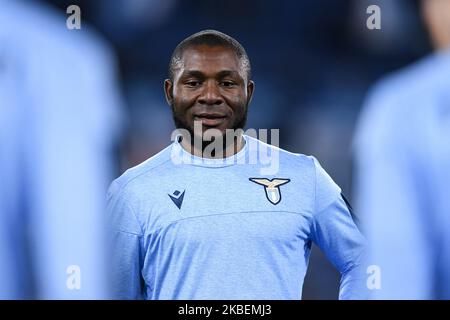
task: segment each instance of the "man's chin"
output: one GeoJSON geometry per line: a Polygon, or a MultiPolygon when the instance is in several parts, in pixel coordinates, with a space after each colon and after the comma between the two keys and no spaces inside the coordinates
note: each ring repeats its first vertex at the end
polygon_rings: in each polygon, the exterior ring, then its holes
{"type": "Polygon", "coordinates": [[[190,129],[178,128],[183,129],[187,131],[188,135],[184,137],[187,139],[191,139],[191,143],[195,142],[193,141],[210,142],[219,139],[223,141],[227,139],[231,139],[240,135],[244,131],[240,128],[231,128],[209,127],[203,127],[202,130],[196,130],[189,128],[190,129]]]}
{"type": "Polygon", "coordinates": [[[204,141],[209,142],[213,140],[220,139],[224,141],[227,137],[236,136],[240,135],[243,131],[243,127],[244,122],[235,123],[229,124],[228,122],[213,126],[204,125],[201,121],[196,121],[193,123],[188,125],[179,121],[176,124],[178,130],[184,131],[183,135],[186,140],[191,140],[191,144],[195,141],[204,141]]]}

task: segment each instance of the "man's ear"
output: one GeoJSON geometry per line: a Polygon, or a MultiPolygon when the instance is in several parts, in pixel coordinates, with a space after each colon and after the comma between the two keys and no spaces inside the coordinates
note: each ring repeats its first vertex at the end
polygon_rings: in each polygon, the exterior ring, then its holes
{"type": "Polygon", "coordinates": [[[250,80],[247,85],[247,101],[248,101],[247,105],[249,105],[252,99],[254,90],[255,88],[255,83],[251,80],[250,80]]]}
{"type": "Polygon", "coordinates": [[[167,103],[171,106],[173,103],[173,84],[171,80],[170,79],[166,79],[164,82],[164,90],[167,103]]]}

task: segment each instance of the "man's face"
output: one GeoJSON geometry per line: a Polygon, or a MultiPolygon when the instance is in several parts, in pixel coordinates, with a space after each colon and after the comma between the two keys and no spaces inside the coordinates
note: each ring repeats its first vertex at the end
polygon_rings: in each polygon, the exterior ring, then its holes
{"type": "Polygon", "coordinates": [[[253,81],[248,81],[239,59],[232,49],[220,46],[211,47],[202,45],[186,48],[179,65],[175,70],[173,81],[166,79],[165,86],[166,99],[171,106],[176,127],[186,129],[193,134],[194,126],[194,121],[201,121],[204,131],[211,128],[218,129],[224,134],[225,130],[242,128],[245,124],[248,107],[253,91],[253,81]]]}

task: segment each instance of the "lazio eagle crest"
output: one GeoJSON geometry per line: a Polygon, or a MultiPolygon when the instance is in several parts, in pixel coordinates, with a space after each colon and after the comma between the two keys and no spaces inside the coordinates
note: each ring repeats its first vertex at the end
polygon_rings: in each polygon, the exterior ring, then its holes
{"type": "Polygon", "coordinates": [[[276,205],[281,201],[281,197],[280,186],[286,184],[291,181],[289,180],[291,179],[281,179],[275,178],[271,180],[264,178],[249,178],[249,180],[257,184],[264,186],[265,192],[267,198],[272,204],[276,205]]]}

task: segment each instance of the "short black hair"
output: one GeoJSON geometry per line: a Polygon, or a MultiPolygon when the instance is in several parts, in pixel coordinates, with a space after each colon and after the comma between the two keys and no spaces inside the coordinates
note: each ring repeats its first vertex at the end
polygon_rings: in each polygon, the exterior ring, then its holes
{"type": "Polygon", "coordinates": [[[203,30],[188,37],[179,43],[174,50],[171,57],[169,65],[169,78],[173,81],[174,76],[177,65],[180,61],[185,50],[190,47],[200,45],[206,45],[212,47],[221,46],[233,49],[240,61],[242,66],[247,76],[248,81],[251,77],[251,65],[247,54],[243,46],[235,39],[230,36],[216,30],[203,30]]]}

